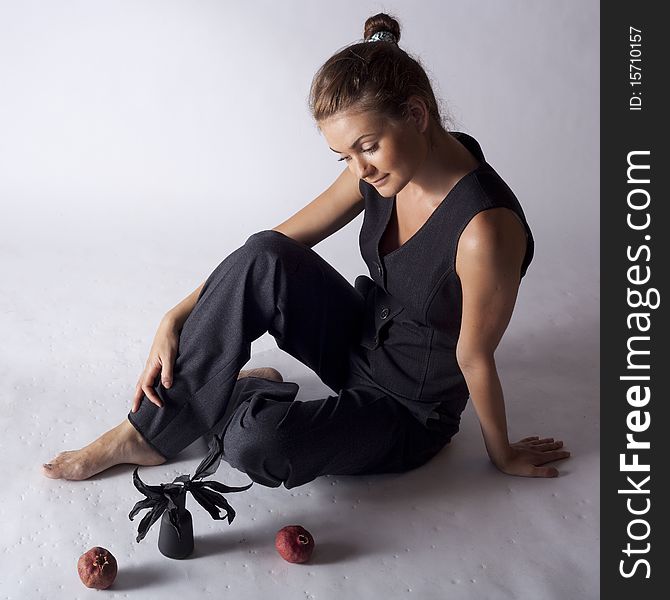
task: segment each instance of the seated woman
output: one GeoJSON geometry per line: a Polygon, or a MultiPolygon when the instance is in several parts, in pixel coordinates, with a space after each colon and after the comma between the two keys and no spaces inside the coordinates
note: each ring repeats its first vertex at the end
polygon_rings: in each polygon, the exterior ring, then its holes
{"type": "Polygon", "coordinates": [[[159,327],[127,418],[84,448],[60,454],[42,468],[52,478],[85,479],[118,463],[158,465],[175,456],[200,436],[214,431],[223,435],[225,460],[263,485],[292,488],[326,474],[363,474],[407,471],[426,463],[452,440],[468,399],[473,401],[490,461],[509,475],[555,477],[559,471],[546,464],[569,456],[560,440],[533,436],[509,443],[504,401],[493,355],[510,321],[520,283],[533,257],[534,239],[517,198],[486,160],[478,142],[469,135],[445,130],[431,85],[422,66],[398,46],[401,31],[396,20],[381,13],[366,20],[364,41],[348,46],[331,57],[314,76],[310,96],[312,114],[329,147],[347,167],[323,193],[273,230],[258,232],[223,260],[200,287],[166,314],[159,327]],[[250,357],[250,343],[267,331],[275,337],[278,346],[311,368],[335,394],[305,402],[294,400],[299,387],[271,368],[240,371],[250,357]],[[311,248],[365,211],[359,246],[371,276],[359,276],[354,287],[311,248]]]}

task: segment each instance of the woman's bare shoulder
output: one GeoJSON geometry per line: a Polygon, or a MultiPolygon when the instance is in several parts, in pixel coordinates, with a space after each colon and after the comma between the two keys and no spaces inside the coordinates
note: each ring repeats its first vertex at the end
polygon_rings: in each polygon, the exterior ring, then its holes
{"type": "Polygon", "coordinates": [[[519,216],[511,209],[504,207],[496,207],[479,212],[472,218],[463,231],[458,242],[456,261],[456,270],[467,268],[471,265],[479,264],[484,258],[491,264],[497,265],[502,268],[512,268],[520,270],[525,254],[527,246],[527,237],[526,230],[519,216]]]}

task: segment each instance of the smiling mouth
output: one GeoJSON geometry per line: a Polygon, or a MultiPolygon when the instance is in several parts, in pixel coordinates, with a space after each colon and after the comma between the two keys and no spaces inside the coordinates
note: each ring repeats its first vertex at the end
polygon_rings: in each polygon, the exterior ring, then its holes
{"type": "Polygon", "coordinates": [[[378,183],[385,179],[388,175],[388,174],[378,180],[377,181],[373,181],[372,183],[373,185],[378,183]]]}

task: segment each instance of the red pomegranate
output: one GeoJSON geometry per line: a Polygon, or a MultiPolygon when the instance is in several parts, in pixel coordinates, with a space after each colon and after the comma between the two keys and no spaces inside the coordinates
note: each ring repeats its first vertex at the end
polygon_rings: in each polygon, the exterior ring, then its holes
{"type": "Polygon", "coordinates": [[[302,563],[306,562],[311,558],[315,545],[314,540],[310,532],[300,525],[290,525],[284,527],[277,532],[275,540],[275,547],[284,560],[293,563],[302,563]]]}
{"type": "Polygon", "coordinates": [[[114,556],[107,549],[100,547],[94,547],[89,550],[80,556],[78,563],[78,573],[81,580],[87,588],[106,589],[110,587],[116,578],[117,572],[117,562],[114,556]]]}

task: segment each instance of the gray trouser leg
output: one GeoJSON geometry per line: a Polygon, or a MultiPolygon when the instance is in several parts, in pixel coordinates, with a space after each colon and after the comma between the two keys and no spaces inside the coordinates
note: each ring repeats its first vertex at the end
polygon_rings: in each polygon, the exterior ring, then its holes
{"type": "Polygon", "coordinates": [[[424,428],[405,407],[376,387],[360,385],[343,389],[337,395],[318,400],[294,401],[298,385],[289,382],[281,383],[255,378],[240,380],[240,396],[244,398],[225,427],[223,440],[225,460],[232,466],[246,473],[253,481],[269,487],[277,487],[282,484],[288,489],[305,484],[322,475],[359,475],[406,471],[424,464],[449,441],[445,436],[424,428]]]}
{"type": "Polygon", "coordinates": [[[199,437],[211,430],[232,412],[228,404],[235,390],[239,370],[250,359],[250,343],[267,331],[276,339],[278,346],[314,370],[331,389],[338,392],[347,378],[351,346],[358,342],[363,308],[363,298],[340,274],[308,247],[278,232],[263,231],[251,236],[246,243],[223,260],[207,279],[196,304],[181,330],[178,353],[174,366],[172,388],[165,389],[158,377],[154,387],[165,405],[159,409],[145,397],[136,413],[129,413],[128,418],[148,442],[166,458],[173,457],[199,437]]]}

